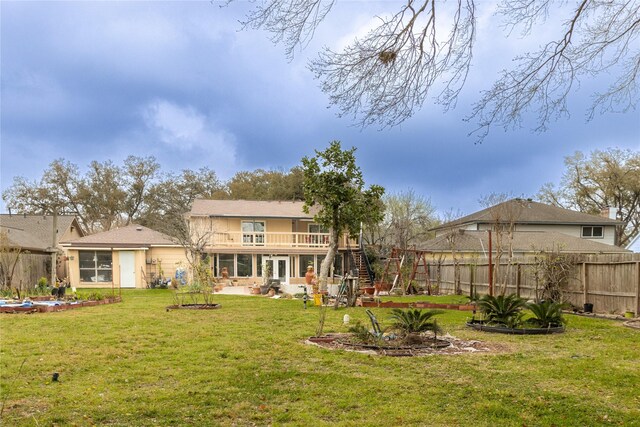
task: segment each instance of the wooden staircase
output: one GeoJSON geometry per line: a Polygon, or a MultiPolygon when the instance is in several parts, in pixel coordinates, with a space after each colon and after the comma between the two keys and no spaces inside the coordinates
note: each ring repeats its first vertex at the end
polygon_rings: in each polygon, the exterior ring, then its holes
{"type": "Polygon", "coordinates": [[[359,287],[369,287],[373,286],[372,278],[369,273],[366,263],[366,256],[361,249],[354,249],[350,251],[351,260],[354,264],[353,269],[357,269],[357,274],[359,281],[359,287]]]}

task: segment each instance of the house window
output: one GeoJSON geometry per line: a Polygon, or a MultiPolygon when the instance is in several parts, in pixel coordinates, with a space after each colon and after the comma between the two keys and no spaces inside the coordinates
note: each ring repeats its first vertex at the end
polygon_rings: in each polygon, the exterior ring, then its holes
{"type": "Polygon", "coordinates": [[[262,269],[263,263],[262,259],[263,255],[258,254],[257,256],[256,254],[256,271],[257,271],[256,275],[257,277],[261,277],[262,275],[262,269]]]}
{"type": "Polygon", "coordinates": [[[243,245],[256,245],[260,246],[264,245],[265,221],[242,221],[241,225],[243,234],[243,245]]]}
{"type": "Polygon", "coordinates": [[[308,231],[310,235],[308,244],[309,243],[313,245],[325,245],[329,243],[329,238],[326,234],[330,233],[327,228],[318,224],[308,224],[308,231]]]}
{"type": "Polygon", "coordinates": [[[222,269],[226,267],[229,277],[235,276],[234,261],[234,254],[219,254],[218,257],[219,271],[222,272],[222,269]]]}
{"type": "Polygon", "coordinates": [[[112,282],[112,251],[79,251],[80,282],[92,282],[99,283],[112,282]]]}
{"type": "Polygon", "coordinates": [[[237,254],[237,277],[252,277],[252,255],[248,254],[237,254]]]}
{"type": "Polygon", "coordinates": [[[340,253],[336,253],[334,260],[333,269],[333,274],[343,276],[345,272],[344,273],[343,260],[343,255],[340,253]]]}
{"type": "Polygon", "coordinates": [[[603,238],[604,235],[602,226],[583,226],[582,229],[582,237],[587,238],[603,238]]]}
{"type": "Polygon", "coordinates": [[[299,277],[305,277],[306,272],[307,268],[310,264],[315,269],[315,256],[313,255],[299,255],[299,277]]]}

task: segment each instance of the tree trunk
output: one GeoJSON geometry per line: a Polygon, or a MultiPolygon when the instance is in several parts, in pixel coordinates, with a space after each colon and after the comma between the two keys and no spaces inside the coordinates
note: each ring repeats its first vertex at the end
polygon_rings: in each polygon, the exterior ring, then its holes
{"type": "Polygon", "coordinates": [[[327,290],[327,282],[330,268],[333,263],[336,254],[338,249],[339,238],[340,236],[334,228],[330,228],[330,240],[328,250],[326,255],[321,264],[320,272],[319,277],[319,288],[321,292],[327,290]]]}

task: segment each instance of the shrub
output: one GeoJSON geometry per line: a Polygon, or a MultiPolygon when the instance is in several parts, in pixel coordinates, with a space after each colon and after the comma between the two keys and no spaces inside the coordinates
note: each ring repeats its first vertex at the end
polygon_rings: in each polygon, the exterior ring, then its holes
{"type": "Polygon", "coordinates": [[[430,319],[435,316],[444,313],[439,310],[429,310],[425,311],[418,309],[401,310],[396,308],[392,310],[391,318],[394,322],[392,328],[398,331],[403,335],[418,334],[423,332],[432,331],[435,333],[441,332],[440,328],[435,320],[430,319]]]}
{"type": "Polygon", "coordinates": [[[523,314],[521,311],[526,305],[525,300],[513,294],[508,295],[499,295],[497,296],[485,295],[479,299],[478,306],[488,322],[507,326],[513,328],[520,326],[523,319],[523,314]]]}
{"type": "Polygon", "coordinates": [[[377,338],[358,320],[353,326],[349,327],[348,331],[353,334],[354,341],[365,344],[374,342],[377,338]]]}
{"type": "Polygon", "coordinates": [[[528,304],[527,307],[530,310],[534,317],[526,320],[527,322],[542,328],[557,327],[566,323],[566,320],[563,316],[562,310],[565,306],[565,304],[548,300],[537,303],[528,304]]]}

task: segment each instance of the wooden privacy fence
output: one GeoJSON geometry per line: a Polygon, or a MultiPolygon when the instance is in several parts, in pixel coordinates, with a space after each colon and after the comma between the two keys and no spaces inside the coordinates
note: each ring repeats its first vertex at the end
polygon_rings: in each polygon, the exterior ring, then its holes
{"type": "MultiPolygon", "coordinates": [[[[564,290],[565,299],[573,305],[582,308],[585,303],[593,304],[593,311],[603,313],[623,313],[627,311],[640,313],[640,254],[616,254],[614,255],[588,255],[582,256],[564,290]]],[[[489,293],[489,265],[487,261],[462,260],[457,262],[450,261],[440,262],[434,261],[429,263],[429,280],[432,286],[437,285],[440,293],[455,293],[483,295],[489,293]]],[[[494,282],[494,294],[504,291],[508,294],[513,293],[528,299],[536,299],[542,290],[542,284],[536,278],[534,257],[513,259],[510,263],[503,258],[499,264],[494,282]]]]}
{"type": "MultiPolygon", "coordinates": [[[[39,254],[21,253],[15,266],[11,280],[11,288],[23,290],[35,287],[39,278],[42,277],[49,278],[51,274],[51,255],[39,254]]],[[[9,284],[4,282],[8,275],[3,271],[1,275],[3,283],[0,283],[1,288],[6,288],[9,284]]],[[[11,262],[1,262],[0,268],[11,269],[11,262]]],[[[13,258],[14,254],[3,254],[1,255],[13,258]]]]}

